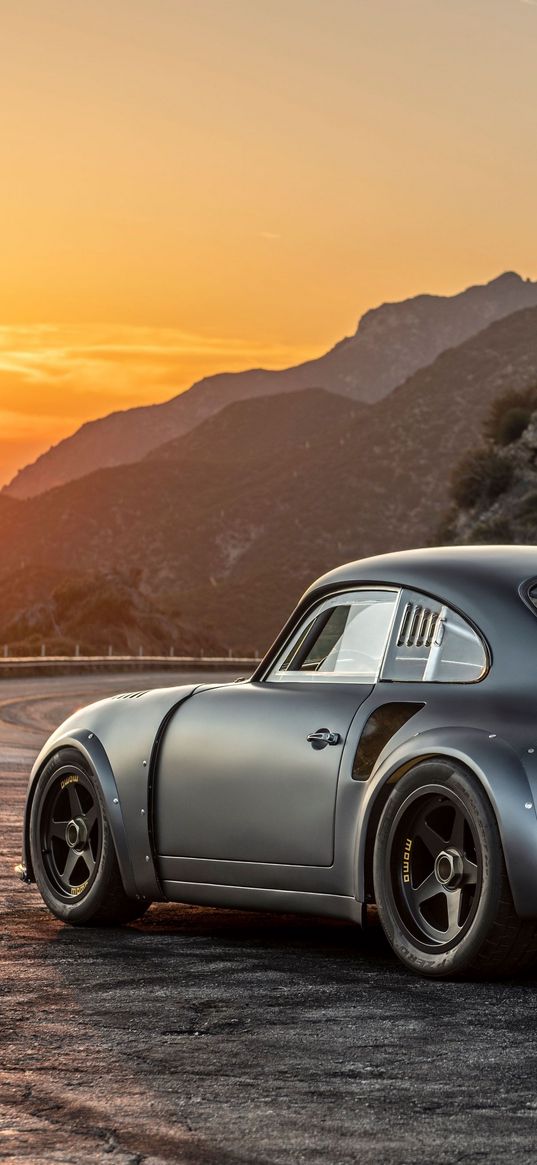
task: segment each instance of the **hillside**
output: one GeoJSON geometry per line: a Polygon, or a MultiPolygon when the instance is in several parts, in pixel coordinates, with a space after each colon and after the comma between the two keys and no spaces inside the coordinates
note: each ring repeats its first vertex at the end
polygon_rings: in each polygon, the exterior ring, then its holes
{"type": "Polygon", "coordinates": [[[366,409],[345,398],[316,389],[235,403],[188,434],[133,465],[100,471],[31,500],[0,508],[0,539],[3,549],[0,582],[18,572],[32,576],[36,570],[91,571],[138,571],[138,588],[143,597],[167,610],[173,601],[177,619],[219,640],[223,647],[247,652],[264,649],[292,604],[312,577],[341,561],[385,550],[426,544],[432,540],[448,503],[451,474],[460,456],[474,446],[492,401],[508,388],[519,389],[537,382],[537,307],[499,321],[410,378],[388,398],[366,409]]]}
{"type": "Polygon", "coordinates": [[[354,335],[344,339],[322,357],[283,371],[252,370],[247,372],[222,374],[206,378],[166,403],[127,410],[83,425],[75,434],[59,443],[17,474],[4,491],[12,497],[28,498],[100,468],[138,461],[154,448],[185,434],[232,402],[317,387],[367,403],[382,399],[418,369],[429,365],[441,352],[466,340],[493,322],[525,307],[537,305],[537,282],[526,281],[514,273],[506,273],[485,285],[472,287],[452,297],[422,295],[397,303],[385,304],[364,314],[354,335]]]}
{"type": "Polygon", "coordinates": [[[445,540],[456,544],[481,543],[512,544],[537,544],[537,378],[530,391],[510,392],[496,401],[492,415],[488,417],[481,443],[457,464],[452,478],[451,491],[452,506],[445,516],[441,529],[445,540]]]}
{"type": "Polygon", "coordinates": [[[0,612],[0,644],[8,644],[11,655],[39,654],[43,644],[48,654],[73,654],[77,645],[81,654],[107,654],[110,645],[114,654],[137,654],[141,649],[145,655],[174,653],[180,655],[220,654],[221,646],[216,636],[194,627],[184,620],[177,601],[162,602],[139,587],[139,571],[78,571],[73,576],[53,568],[37,568],[28,571],[23,568],[10,575],[2,574],[2,606],[0,612]]]}

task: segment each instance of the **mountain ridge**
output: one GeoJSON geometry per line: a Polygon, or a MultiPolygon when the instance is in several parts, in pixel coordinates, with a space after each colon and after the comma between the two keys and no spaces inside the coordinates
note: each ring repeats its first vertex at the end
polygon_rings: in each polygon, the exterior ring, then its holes
{"type": "Polygon", "coordinates": [[[166,611],[172,600],[179,625],[201,629],[227,648],[251,654],[266,647],[293,603],[311,579],[340,561],[431,542],[447,505],[451,475],[460,455],[473,446],[490,405],[503,391],[537,384],[537,306],[511,315],[440,356],[375,405],[361,406],[351,399],[317,388],[235,402],[180,438],[132,465],[102,469],[37,497],[0,508],[1,584],[19,570],[28,578],[52,564],[58,571],[88,573],[104,563],[108,571],[138,570],[140,591],[166,611]]]}
{"type": "Polygon", "coordinates": [[[188,432],[233,401],[318,387],[368,404],[387,395],[421,367],[425,367],[443,351],[458,345],[498,318],[505,317],[527,304],[537,305],[537,284],[513,272],[506,272],[485,284],[478,284],[450,296],[419,295],[399,302],[383,304],[363,314],[353,335],[338,341],[326,354],[291,368],[279,370],[254,369],[237,373],[219,373],[203,379],[169,401],[116,412],[82,425],[75,433],[51,448],[30,465],[23,468],[3,490],[1,495],[20,499],[33,496],[84,475],[94,469],[139,461],[153,449],[188,432]]]}

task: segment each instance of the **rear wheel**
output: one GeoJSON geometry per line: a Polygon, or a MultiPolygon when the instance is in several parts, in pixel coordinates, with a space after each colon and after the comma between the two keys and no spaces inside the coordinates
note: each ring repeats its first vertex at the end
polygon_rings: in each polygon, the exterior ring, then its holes
{"type": "Polygon", "coordinates": [[[124,890],[101,790],[85,760],[75,749],[63,749],[51,758],[40,775],[32,804],[30,822],[30,845],[33,868],[37,884],[45,903],[58,918],[75,925],[101,925],[125,923],[141,916],[150,904],[147,900],[129,898],[124,890]]]}
{"type": "Polygon", "coordinates": [[[515,912],[495,816],[479,781],[463,768],[445,761],[420,762],[399,781],[384,808],[377,834],[374,857],[374,887],[380,919],[389,942],[400,959],[415,972],[435,977],[505,975],[514,973],[535,960],[537,953],[537,925],[519,918],[515,912]]]}

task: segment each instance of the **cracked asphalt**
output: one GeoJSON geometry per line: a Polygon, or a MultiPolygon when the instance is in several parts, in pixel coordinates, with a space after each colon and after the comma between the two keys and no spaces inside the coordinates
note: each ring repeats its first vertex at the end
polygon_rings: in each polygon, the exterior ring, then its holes
{"type": "Polygon", "coordinates": [[[0,1161],[140,1165],[269,1165],[371,1163],[416,1165],[493,1162],[534,1163],[537,1159],[537,974],[502,984],[438,984],[413,978],[395,962],[375,924],[364,935],[350,925],[317,919],[155,905],[141,922],[120,930],[73,930],[50,917],[36,891],[15,880],[12,868],[20,856],[20,827],[28,769],[45,736],[70,710],[103,694],[171,682],[168,675],[64,677],[0,681],[0,1161]]]}

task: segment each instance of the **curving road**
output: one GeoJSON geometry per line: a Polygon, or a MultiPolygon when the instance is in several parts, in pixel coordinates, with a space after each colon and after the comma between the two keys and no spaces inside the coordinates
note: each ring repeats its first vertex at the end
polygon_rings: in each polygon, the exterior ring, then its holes
{"type": "Polygon", "coordinates": [[[412,978],[390,957],[375,926],[364,939],[352,926],[327,921],[170,906],[153,907],[143,921],[124,930],[77,931],[62,927],[48,914],[35,891],[14,880],[12,869],[19,856],[20,821],[29,766],[46,734],[74,708],[105,693],[171,682],[169,676],[90,676],[0,681],[0,961],[0,1161],[140,1165],[263,1165],[404,1163],[410,1165],[495,1162],[535,1163],[537,1131],[536,977],[500,985],[436,984],[412,978]]]}

